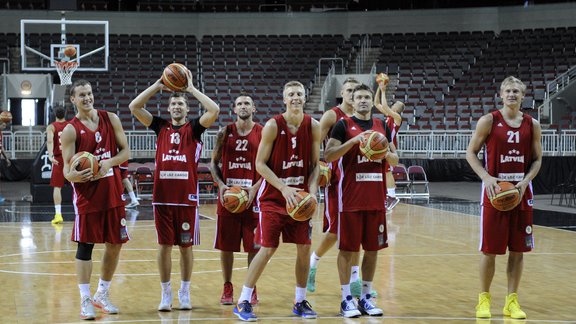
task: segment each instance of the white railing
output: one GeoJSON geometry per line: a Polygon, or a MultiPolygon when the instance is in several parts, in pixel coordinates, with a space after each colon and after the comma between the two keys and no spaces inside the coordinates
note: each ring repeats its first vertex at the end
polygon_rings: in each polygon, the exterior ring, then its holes
{"type": "MultiPolygon", "coordinates": [[[[401,131],[398,136],[400,157],[445,158],[463,158],[473,131],[461,130],[450,131],[401,131]]],[[[36,131],[3,131],[3,147],[11,159],[20,156],[34,154],[40,150],[46,139],[46,132],[36,131]]],[[[542,130],[542,146],[543,154],[547,156],[576,156],[576,130],[542,130]]],[[[152,131],[126,131],[128,142],[134,158],[153,158],[156,150],[156,134],[152,131]]],[[[204,144],[201,159],[209,159],[215,145],[217,132],[212,130],[204,132],[202,138],[204,144]]]]}
{"type": "Polygon", "coordinates": [[[333,78],[335,74],[335,69],[336,69],[334,64],[333,63],[330,69],[327,74],[326,78],[324,81],[320,94],[320,107],[322,111],[326,111],[326,99],[328,95],[328,91],[330,90],[333,80],[333,78]]]}

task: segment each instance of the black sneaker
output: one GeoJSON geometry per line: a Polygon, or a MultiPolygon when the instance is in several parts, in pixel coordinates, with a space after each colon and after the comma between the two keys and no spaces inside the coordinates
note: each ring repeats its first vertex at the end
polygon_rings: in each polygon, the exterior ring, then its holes
{"type": "Polygon", "coordinates": [[[313,311],[310,304],[307,300],[302,300],[304,301],[295,304],[293,308],[293,313],[303,318],[310,319],[318,318],[317,317],[317,312],[313,311]]]}

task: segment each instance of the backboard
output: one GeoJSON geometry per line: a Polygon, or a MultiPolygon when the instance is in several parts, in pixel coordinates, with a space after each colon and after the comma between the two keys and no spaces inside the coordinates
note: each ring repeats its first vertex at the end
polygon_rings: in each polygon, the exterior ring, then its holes
{"type": "Polygon", "coordinates": [[[108,71],[109,53],[109,30],[108,21],[67,20],[63,17],[59,20],[37,20],[25,19],[21,20],[20,33],[21,66],[23,71],[55,71],[54,60],[69,60],[78,62],[77,71],[108,71]],[[76,50],[76,56],[72,58],[64,57],[64,49],[68,46],[74,46],[76,50]]]}

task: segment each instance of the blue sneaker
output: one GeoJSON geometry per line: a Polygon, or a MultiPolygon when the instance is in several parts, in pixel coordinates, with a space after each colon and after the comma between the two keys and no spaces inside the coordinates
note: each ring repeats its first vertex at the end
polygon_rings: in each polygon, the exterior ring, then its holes
{"type": "Polygon", "coordinates": [[[244,301],[240,303],[234,308],[233,312],[240,320],[245,321],[257,321],[257,317],[256,316],[253,312],[252,305],[246,300],[244,300],[244,301]]]}
{"type": "Polygon", "coordinates": [[[358,310],[363,314],[371,316],[381,316],[383,315],[383,311],[379,308],[374,305],[371,300],[371,296],[372,295],[368,294],[364,298],[360,299],[359,303],[358,304],[358,310]]]}
{"type": "Polygon", "coordinates": [[[354,298],[350,295],[348,295],[345,300],[344,299],[341,303],[340,311],[340,315],[346,318],[354,318],[359,317],[361,316],[361,312],[359,311],[354,298]]]}
{"type": "Polygon", "coordinates": [[[307,291],[310,292],[315,292],[316,289],[315,284],[315,279],[317,268],[313,267],[311,267],[309,271],[309,274],[307,284],[307,291]]]}
{"type": "Polygon", "coordinates": [[[293,308],[293,313],[303,318],[308,319],[312,319],[317,318],[317,312],[313,311],[310,304],[307,300],[302,300],[304,301],[295,304],[293,308]]]}

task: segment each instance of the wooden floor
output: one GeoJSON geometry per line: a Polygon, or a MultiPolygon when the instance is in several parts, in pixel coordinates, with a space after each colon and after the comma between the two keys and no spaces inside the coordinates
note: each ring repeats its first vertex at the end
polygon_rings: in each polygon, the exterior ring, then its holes
{"type": "MultiPolygon", "coordinates": [[[[319,315],[318,322],[383,323],[576,323],[576,232],[535,226],[536,250],[525,257],[525,269],[519,296],[521,304],[528,315],[528,321],[511,320],[502,316],[502,308],[506,291],[505,257],[497,257],[497,269],[492,287],[493,303],[493,320],[477,320],[473,317],[478,291],[478,216],[449,212],[415,205],[399,204],[388,221],[389,248],[380,252],[374,285],[379,294],[376,303],[386,311],[383,318],[344,319],[338,316],[340,292],[335,264],[337,251],[333,249],[321,260],[317,276],[317,291],[307,297],[319,315]]],[[[74,272],[75,243],[70,242],[71,222],[66,222],[60,231],[46,222],[19,221],[0,223],[0,286],[3,292],[0,307],[0,323],[79,323],[79,295],[74,272]]],[[[186,323],[192,321],[220,323],[237,322],[231,307],[219,305],[222,283],[218,251],[212,248],[215,223],[214,219],[203,219],[201,223],[201,245],[195,248],[195,261],[191,287],[193,310],[162,313],[155,311],[161,295],[156,263],[156,237],[153,222],[149,220],[129,221],[131,240],[122,250],[120,263],[112,284],[111,297],[122,313],[112,316],[98,316],[99,322],[140,323],[186,323]]],[[[293,270],[295,250],[293,245],[285,244],[280,247],[257,284],[261,303],[254,309],[262,322],[302,322],[291,315],[295,284],[293,270]]],[[[235,299],[239,294],[246,271],[245,254],[239,253],[236,257],[234,277],[235,299]]],[[[97,246],[94,251],[93,293],[97,284],[102,246],[97,246]]],[[[173,290],[179,288],[178,255],[174,249],[173,260],[173,290]]],[[[200,213],[215,218],[214,205],[203,205],[200,213]]],[[[313,249],[318,243],[321,226],[314,226],[313,249]]],[[[317,218],[315,225],[321,225],[317,218]]]]}

